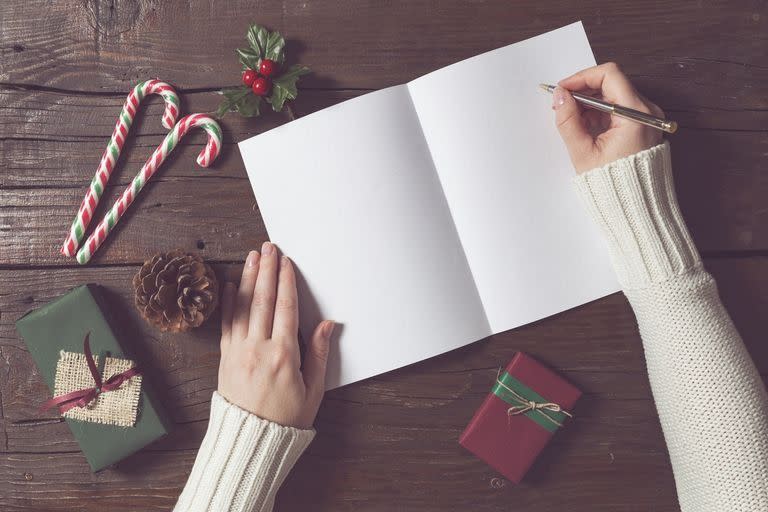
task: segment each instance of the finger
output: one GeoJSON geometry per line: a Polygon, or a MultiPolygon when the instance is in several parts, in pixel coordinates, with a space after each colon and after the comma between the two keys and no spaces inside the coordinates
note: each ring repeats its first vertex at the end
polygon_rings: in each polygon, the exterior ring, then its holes
{"type": "Polygon", "coordinates": [[[259,264],[260,256],[257,251],[251,251],[246,260],[237,294],[234,311],[232,325],[232,337],[236,340],[241,340],[248,336],[250,310],[254,292],[254,288],[259,270],[259,264]]]}
{"type": "Polygon", "coordinates": [[[227,345],[228,346],[231,340],[234,309],[237,291],[236,286],[230,282],[226,282],[223,288],[221,308],[221,332],[222,330],[221,346],[222,352],[227,345]]]}
{"type": "Polygon", "coordinates": [[[327,320],[320,323],[315,330],[309,344],[305,357],[303,370],[304,380],[310,395],[321,398],[325,390],[325,382],[327,363],[330,347],[330,341],[335,325],[333,321],[327,320]]]}
{"type": "Polygon", "coordinates": [[[277,295],[276,297],[274,319],[272,330],[272,338],[275,339],[279,338],[292,340],[298,351],[298,347],[295,342],[297,338],[299,319],[297,290],[295,274],[292,263],[287,257],[283,256],[280,261],[280,267],[278,275],[277,295]]]}
{"type": "Polygon", "coordinates": [[[609,62],[580,71],[560,81],[558,85],[569,90],[581,90],[587,88],[600,91],[606,101],[617,103],[634,108],[631,104],[636,104],[639,100],[633,85],[615,63],[609,62]]]}
{"type": "Polygon", "coordinates": [[[278,259],[276,247],[269,242],[265,242],[262,247],[261,259],[250,312],[249,336],[254,336],[261,340],[265,340],[271,338],[275,306],[278,268],[278,259]]]}
{"type": "Polygon", "coordinates": [[[569,92],[561,87],[556,87],[553,94],[553,105],[558,130],[566,146],[574,166],[579,170],[581,164],[592,152],[594,148],[594,139],[585,125],[580,107],[569,92]]]}

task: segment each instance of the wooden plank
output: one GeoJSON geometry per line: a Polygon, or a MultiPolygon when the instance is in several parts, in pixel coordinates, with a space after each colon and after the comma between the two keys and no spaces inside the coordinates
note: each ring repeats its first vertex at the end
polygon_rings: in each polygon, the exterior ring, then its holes
{"type": "MultiPolygon", "coordinates": [[[[524,485],[514,486],[497,477],[493,470],[461,449],[456,442],[457,430],[438,426],[427,429],[414,428],[400,436],[383,435],[375,426],[351,438],[318,437],[298,463],[280,492],[275,511],[304,510],[409,510],[440,511],[450,504],[453,510],[507,510],[511,502],[520,511],[548,510],[564,504],[573,508],[587,502],[591,511],[672,509],[675,499],[670,468],[664,453],[641,450],[635,445],[616,446],[605,440],[589,445],[580,442],[580,433],[575,428],[558,436],[535,467],[524,485]],[[371,439],[379,441],[387,451],[371,450],[371,439]],[[598,495],[609,498],[596,502],[593,497],[598,495]],[[637,474],[648,475],[638,480],[637,474]]],[[[96,475],[90,474],[80,454],[0,454],[0,478],[8,484],[3,502],[4,510],[130,510],[167,510],[173,505],[194,460],[194,451],[145,453],[127,459],[115,469],[108,469],[96,475]]]]}
{"type": "Polygon", "coordinates": [[[220,3],[214,8],[193,2],[181,9],[177,3],[115,2],[108,4],[92,0],[81,3],[8,0],[0,20],[0,44],[4,64],[0,72],[0,82],[39,85],[83,91],[126,91],[130,84],[145,77],[159,76],[184,88],[216,88],[238,81],[239,69],[233,50],[243,44],[247,25],[254,20],[283,32],[288,37],[290,57],[312,66],[316,72],[303,83],[308,87],[379,88],[402,82],[451,63],[582,19],[598,59],[624,61],[632,75],[651,77],[670,98],[693,98],[714,108],[764,108],[766,104],[766,55],[764,49],[768,35],[766,9],[748,1],[716,1],[672,4],[662,0],[622,3],[605,0],[591,0],[580,2],[523,0],[511,5],[503,0],[472,2],[433,0],[419,0],[392,4],[387,2],[348,0],[329,2],[256,2],[244,0],[220,3]]]}

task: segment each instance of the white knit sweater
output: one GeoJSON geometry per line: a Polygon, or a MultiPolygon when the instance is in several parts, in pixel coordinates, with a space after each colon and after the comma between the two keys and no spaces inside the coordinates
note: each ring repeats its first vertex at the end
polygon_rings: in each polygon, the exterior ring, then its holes
{"type": "Polygon", "coordinates": [[[186,485],[174,509],[175,512],[187,511],[192,512],[268,512],[272,510],[276,492],[295,463],[314,437],[314,430],[304,430],[282,426],[255,416],[228,402],[215,391],[212,398],[209,425],[186,485]]]}
{"type": "Polygon", "coordinates": [[[669,145],[665,143],[576,177],[576,185],[593,218],[600,224],[608,241],[614,266],[636,316],[644,346],[650,382],[669,452],[681,508],[685,512],[768,512],[768,396],[758,373],[718,295],[715,282],[705,270],[680,213],[674,191],[669,145]]]}
{"type": "MultiPolygon", "coordinates": [[[[604,230],[618,277],[636,314],[646,354],[648,371],[675,477],[681,509],[685,512],[768,512],[768,395],[741,339],[719,299],[713,278],[706,273],[679,211],[674,192],[668,144],[664,144],[576,177],[576,186],[592,216],[604,230]]],[[[249,414],[214,393],[209,426],[189,479],[175,511],[270,511],[280,484],[313,437],[315,432],[283,427],[249,414]]]]}

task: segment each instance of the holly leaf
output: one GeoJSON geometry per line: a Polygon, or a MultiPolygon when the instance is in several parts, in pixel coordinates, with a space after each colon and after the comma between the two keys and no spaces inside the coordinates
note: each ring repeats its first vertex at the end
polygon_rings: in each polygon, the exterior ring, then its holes
{"type": "Polygon", "coordinates": [[[216,113],[219,118],[228,112],[235,110],[235,106],[238,101],[241,101],[247,91],[245,87],[236,87],[234,88],[229,88],[218,92],[224,98],[218,107],[216,113]]]}
{"type": "Polygon", "coordinates": [[[300,76],[310,73],[310,69],[300,64],[297,64],[292,66],[284,73],[273,80],[273,88],[272,93],[266,100],[272,105],[274,111],[281,111],[286,101],[295,99],[298,93],[296,84],[300,76]]]}
{"type": "Polygon", "coordinates": [[[261,59],[257,53],[250,49],[245,49],[239,48],[235,50],[238,55],[239,60],[243,66],[243,70],[248,69],[258,70],[261,59]]]}
{"type": "MultiPolygon", "coordinates": [[[[271,32],[259,25],[250,25],[247,35],[247,38],[252,51],[261,59],[269,59],[279,63],[284,62],[285,57],[284,53],[285,41],[282,35],[278,31],[271,32]]],[[[258,69],[256,67],[251,69],[258,69]]]]}
{"type": "Polygon", "coordinates": [[[278,31],[269,33],[265,48],[264,58],[272,60],[280,64],[284,63],[285,56],[284,52],[285,42],[284,38],[278,31]]]}
{"type": "Polygon", "coordinates": [[[269,32],[267,29],[259,25],[254,24],[250,26],[247,35],[247,39],[251,48],[260,58],[264,58],[264,54],[266,49],[266,43],[268,38],[269,32]]]}
{"type": "Polygon", "coordinates": [[[236,105],[237,111],[240,114],[245,117],[257,117],[260,113],[260,109],[261,97],[254,94],[247,94],[243,99],[243,100],[236,105]]]}
{"type": "Polygon", "coordinates": [[[244,86],[221,90],[220,94],[224,97],[218,108],[216,113],[219,118],[231,111],[237,112],[246,117],[252,117],[260,115],[260,106],[261,98],[252,93],[251,89],[244,86]]]}

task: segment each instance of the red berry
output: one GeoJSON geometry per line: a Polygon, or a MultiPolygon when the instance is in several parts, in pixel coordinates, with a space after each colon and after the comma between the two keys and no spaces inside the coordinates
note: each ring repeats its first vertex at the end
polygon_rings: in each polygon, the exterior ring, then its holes
{"type": "Polygon", "coordinates": [[[251,86],[254,81],[257,77],[257,73],[253,70],[252,69],[248,69],[243,72],[242,79],[243,83],[247,86],[251,86]]]}
{"type": "Polygon", "coordinates": [[[274,72],[276,68],[276,64],[273,60],[267,59],[263,59],[260,64],[259,68],[259,72],[262,76],[266,77],[270,77],[274,72]]]}
{"type": "Polygon", "coordinates": [[[257,77],[253,82],[251,87],[253,91],[256,95],[261,96],[267,95],[270,91],[272,85],[270,80],[266,78],[262,77],[257,77]]]}

